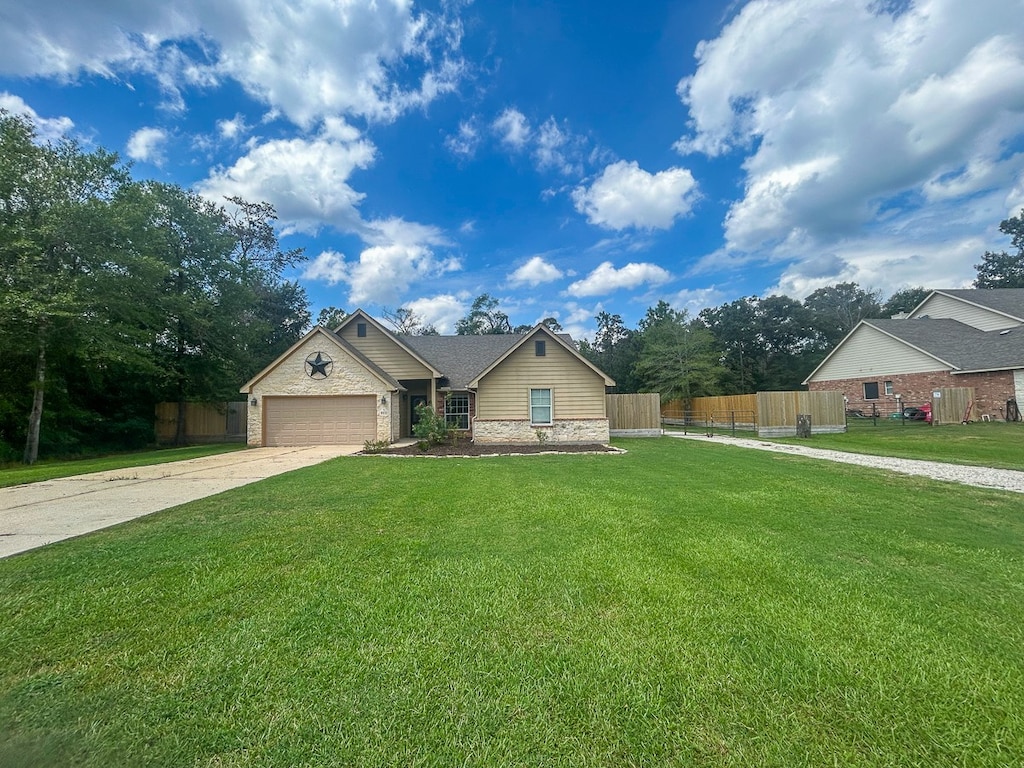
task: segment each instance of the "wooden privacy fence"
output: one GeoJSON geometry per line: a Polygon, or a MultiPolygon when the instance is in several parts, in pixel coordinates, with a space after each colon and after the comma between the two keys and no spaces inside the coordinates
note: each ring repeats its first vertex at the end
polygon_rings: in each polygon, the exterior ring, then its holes
{"type": "Polygon", "coordinates": [[[661,436],[660,396],[656,393],[645,393],[641,394],[622,394],[606,395],[606,407],[611,435],[619,436],[661,436]]]}
{"type": "Polygon", "coordinates": [[[712,429],[737,429],[756,430],[761,437],[797,435],[797,415],[810,416],[811,432],[841,432],[846,430],[845,409],[842,392],[784,391],[750,394],[694,398],[687,401],[669,401],[661,407],[665,424],[706,427],[712,429]]]}
{"type": "Polygon", "coordinates": [[[932,406],[933,424],[958,424],[973,419],[975,396],[975,388],[943,388],[933,391],[931,400],[932,406]]]}
{"type": "Polygon", "coordinates": [[[758,414],[758,435],[767,437],[776,436],[793,436],[797,434],[797,417],[801,415],[810,416],[810,433],[823,433],[846,432],[845,402],[842,393],[837,391],[785,391],[783,392],[757,392],[758,414]]]}
{"type": "MultiPolygon", "coordinates": [[[[247,402],[223,402],[221,403],[184,403],[184,434],[182,440],[187,443],[244,442],[246,437],[247,402]]],[[[162,444],[175,443],[178,432],[179,403],[158,403],[155,412],[155,429],[157,442],[162,444]]]]}

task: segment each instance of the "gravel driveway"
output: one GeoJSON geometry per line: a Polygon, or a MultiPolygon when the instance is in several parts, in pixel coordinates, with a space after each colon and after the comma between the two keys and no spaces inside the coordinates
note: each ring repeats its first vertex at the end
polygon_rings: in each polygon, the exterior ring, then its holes
{"type": "Polygon", "coordinates": [[[951,464],[939,462],[876,456],[820,449],[797,445],[781,444],[759,440],[717,435],[710,438],[702,434],[683,434],[671,432],[665,432],[669,437],[702,441],[808,457],[887,470],[903,474],[928,477],[933,479],[980,487],[1024,493],[1024,472],[1020,471],[951,464]]]}
{"type": "Polygon", "coordinates": [[[363,446],[320,446],[314,447],[256,448],[176,462],[93,473],[0,489],[0,558],[86,533],[286,472],[320,463],[332,458],[357,452],[363,446]]]}

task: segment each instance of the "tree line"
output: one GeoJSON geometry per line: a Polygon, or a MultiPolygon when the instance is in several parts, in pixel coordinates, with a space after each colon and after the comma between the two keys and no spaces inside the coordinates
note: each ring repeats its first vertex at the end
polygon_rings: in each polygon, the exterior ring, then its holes
{"type": "Polygon", "coordinates": [[[141,447],[152,442],[154,405],[158,402],[219,401],[237,398],[237,387],[296,341],[310,323],[309,302],[301,285],[282,279],[283,269],[305,258],[301,250],[281,251],[274,229],[275,212],[271,204],[229,198],[220,206],[178,186],[149,180],[134,180],[115,154],[99,149],[88,151],[73,140],[40,141],[30,120],[0,111],[0,361],[0,460],[34,462],[38,456],[141,447]]]}

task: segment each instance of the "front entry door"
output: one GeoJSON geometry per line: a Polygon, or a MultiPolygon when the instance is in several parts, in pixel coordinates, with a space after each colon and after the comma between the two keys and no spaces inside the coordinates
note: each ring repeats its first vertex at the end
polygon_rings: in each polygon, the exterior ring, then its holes
{"type": "Polygon", "coordinates": [[[410,428],[409,433],[411,437],[414,433],[412,428],[419,422],[419,416],[416,409],[420,406],[425,406],[428,402],[427,396],[423,395],[410,395],[410,428]]]}

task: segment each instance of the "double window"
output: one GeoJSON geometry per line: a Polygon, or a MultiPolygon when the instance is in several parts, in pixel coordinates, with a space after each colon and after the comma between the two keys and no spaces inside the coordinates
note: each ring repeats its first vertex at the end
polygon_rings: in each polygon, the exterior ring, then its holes
{"type": "Polygon", "coordinates": [[[552,416],[552,390],[548,388],[538,389],[530,389],[530,423],[536,425],[549,425],[553,423],[552,416]]]}
{"type": "Polygon", "coordinates": [[[451,394],[445,398],[445,419],[447,424],[455,429],[468,430],[470,422],[470,399],[468,394],[451,394]]]}

